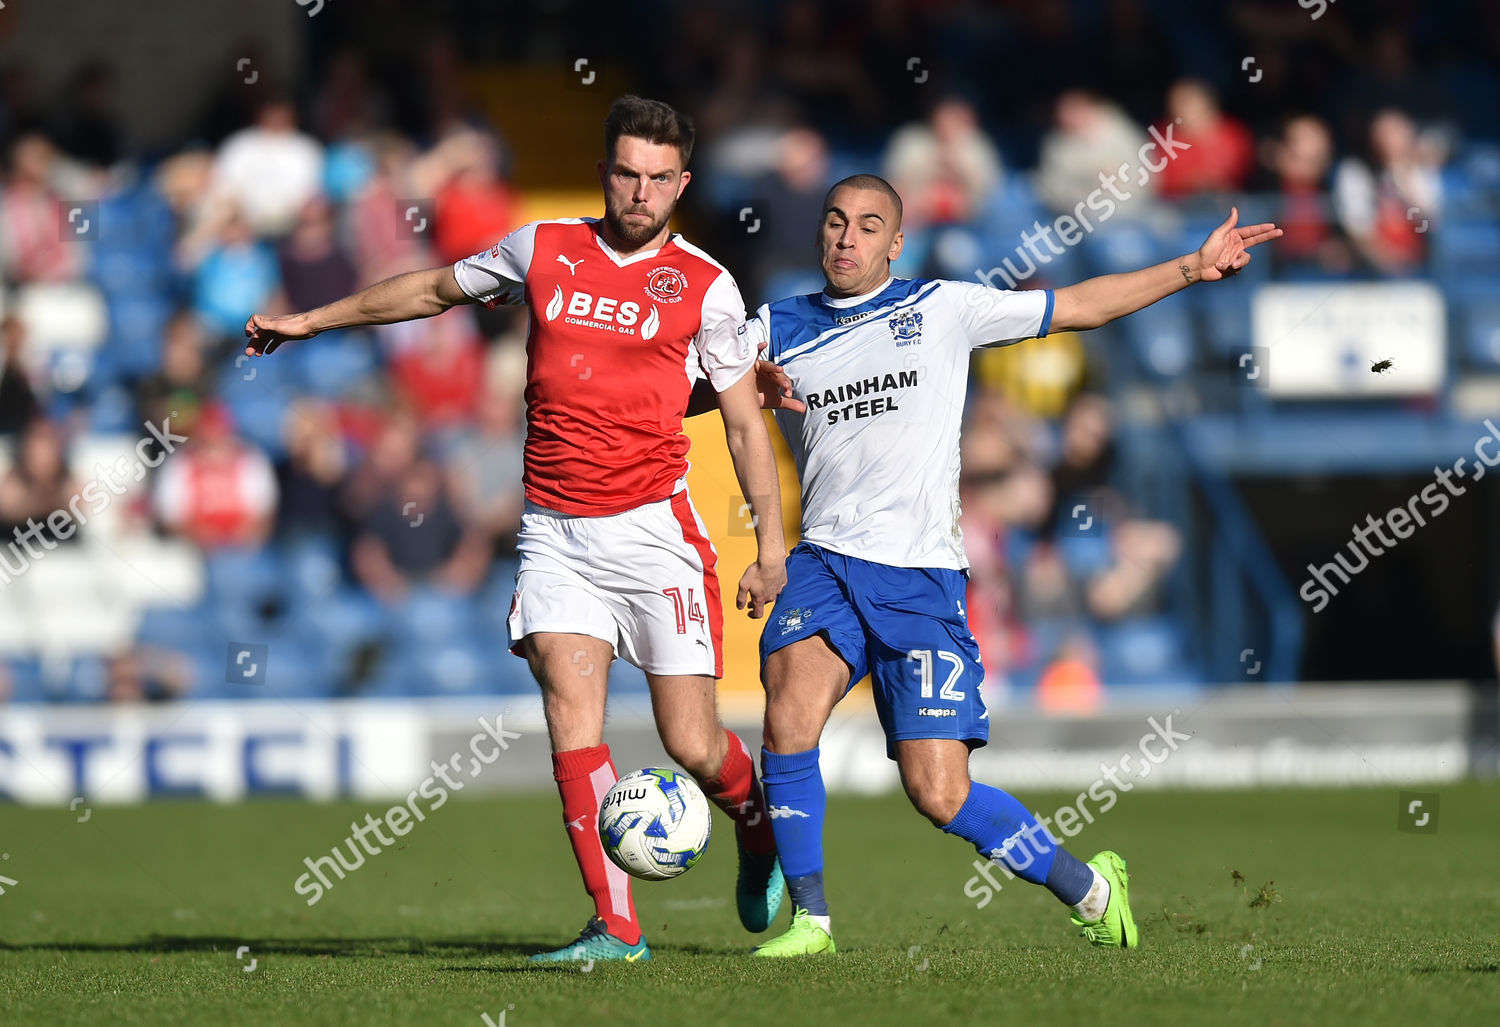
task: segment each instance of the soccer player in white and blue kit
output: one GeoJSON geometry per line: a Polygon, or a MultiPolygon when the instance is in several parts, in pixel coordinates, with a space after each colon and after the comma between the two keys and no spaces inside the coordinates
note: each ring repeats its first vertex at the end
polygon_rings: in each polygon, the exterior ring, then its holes
{"type": "Polygon", "coordinates": [[[835,703],[868,671],[888,748],[912,804],[940,829],[965,839],[1012,876],[1046,887],[1072,909],[1072,922],[1096,945],[1133,948],[1138,942],[1124,860],[1107,849],[1085,863],[1065,851],[1018,799],[969,778],[968,752],[987,743],[988,725],[979,692],[984,670],[964,609],[967,564],[959,522],[960,435],[971,349],[1103,325],[1199,281],[1215,281],[1234,274],[1249,261],[1248,248],[1282,234],[1273,224],[1238,228],[1235,210],[1197,253],[1135,272],[1105,276],[1057,290],[1001,291],[980,284],[891,278],[889,268],[902,246],[900,198],[886,181],[856,174],[829,191],[817,237],[826,290],[764,305],[745,328],[795,383],[775,417],[794,457],[802,486],[802,540],[787,559],[788,581],[761,636],[762,676],[767,695],[762,766],[766,801],[795,912],[790,930],[753,950],[757,956],[798,956],[835,951],[823,883],[822,834],[826,797],[818,765],[818,740],[835,703]]]}

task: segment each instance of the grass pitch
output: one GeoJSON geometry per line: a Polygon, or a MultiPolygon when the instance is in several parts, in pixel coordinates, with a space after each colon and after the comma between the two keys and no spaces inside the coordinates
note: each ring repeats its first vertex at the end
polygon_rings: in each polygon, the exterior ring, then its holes
{"type": "MultiPolygon", "coordinates": [[[[1500,1007],[1500,884],[1494,863],[1500,835],[1500,785],[1466,784],[1443,787],[1437,833],[1398,833],[1396,789],[1132,793],[1068,845],[1079,856],[1112,846],[1129,858],[1140,951],[1098,951],[1070,932],[1065,911],[1041,889],[1012,881],[982,910],[964,891],[975,855],[968,846],[931,828],[899,798],[831,797],[828,836],[829,891],[840,954],[829,960],[753,961],[733,910],[734,848],[725,818],[704,861],[677,881],[635,886],[653,961],[534,971],[523,955],[570,940],[591,910],[578,882],[553,793],[452,801],[310,906],[292,889],[305,857],[327,853],[373,805],[265,802],[229,807],[184,803],[82,811],[1,808],[0,901],[0,1023],[19,1024],[386,1024],[625,1025],[1086,1023],[1341,1024],[1494,1022],[1500,1007]]],[[[1069,797],[1031,792],[1023,800],[1050,811],[1069,797]]]]}

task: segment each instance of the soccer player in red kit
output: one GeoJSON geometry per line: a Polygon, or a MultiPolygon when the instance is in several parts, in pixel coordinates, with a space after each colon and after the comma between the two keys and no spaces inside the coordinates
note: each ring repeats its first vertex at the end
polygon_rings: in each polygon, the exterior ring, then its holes
{"type": "Polygon", "coordinates": [[[735,821],[741,859],[736,904],[746,929],[763,932],[776,916],[784,889],[769,818],[748,749],[717,717],[714,680],[722,675],[722,613],[714,549],[687,495],[687,440],[680,428],[699,372],[716,390],[736,475],[755,512],[758,557],[739,581],[737,606],[759,619],[786,583],[778,479],[759,394],[742,298],[729,272],[668,228],[668,220],[691,176],[685,169],[695,136],[689,119],[664,103],[628,96],[615,101],[605,122],[605,159],[598,163],[606,216],[529,223],[489,249],[455,264],[398,275],[319,309],[285,316],[252,315],[246,326],[247,354],[270,353],[285,340],[309,338],[321,331],[432,316],[458,303],[524,303],[529,307],[525,505],[518,547],[522,561],[509,623],[513,650],[527,659],[540,686],[567,832],[596,914],[573,943],[531,957],[537,961],[650,958],[632,901],[629,877],[606,858],[596,827],[599,802],[618,777],[602,735],[609,663],[617,654],[645,671],[663,747],[735,821]]]}

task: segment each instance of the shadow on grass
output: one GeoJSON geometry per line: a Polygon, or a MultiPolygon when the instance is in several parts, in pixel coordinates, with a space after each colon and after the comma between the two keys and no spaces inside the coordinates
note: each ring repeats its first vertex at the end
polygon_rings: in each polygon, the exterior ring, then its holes
{"type": "MultiPolygon", "coordinates": [[[[385,958],[393,956],[421,956],[448,959],[464,956],[525,956],[559,946],[559,937],[497,941],[469,938],[427,939],[409,936],[274,938],[169,935],[153,934],[134,941],[108,942],[83,942],[63,941],[20,943],[0,941],[0,952],[31,952],[54,951],[84,953],[187,953],[200,952],[233,954],[241,947],[248,947],[253,955],[336,956],[346,958],[385,958]]],[[[655,952],[729,958],[746,954],[744,949],[694,946],[655,946],[655,952]]],[[[516,968],[479,966],[471,967],[444,967],[440,969],[506,972],[516,969],[537,970],[537,966],[516,968]]]]}
{"type": "Polygon", "coordinates": [[[381,958],[396,955],[430,956],[448,958],[464,955],[526,955],[558,945],[557,938],[498,941],[470,938],[427,939],[410,936],[277,938],[261,938],[246,936],[194,936],[153,934],[134,941],[108,942],[84,942],[62,941],[19,943],[0,941],[0,952],[55,951],[89,953],[164,953],[223,952],[231,954],[244,945],[255,954],[381,958]]]}

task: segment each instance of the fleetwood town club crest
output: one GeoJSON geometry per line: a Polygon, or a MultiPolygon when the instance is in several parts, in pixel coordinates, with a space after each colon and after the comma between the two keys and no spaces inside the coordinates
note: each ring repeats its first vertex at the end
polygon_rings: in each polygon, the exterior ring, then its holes
{"type": "Polygon", "coordinates": [[[668,303],[680,302],[688,284],[686,277],[679,269],[667,265],[651,270],[645,290],[651,296],[661,302],[668,303]]]}
{"type": "Polygon", "coordinates": [[[894,312],[890,317],[888,323],[898,346],[917,344],[921,342],[922,315],[920,311],[907,309],[894,312]]]}

